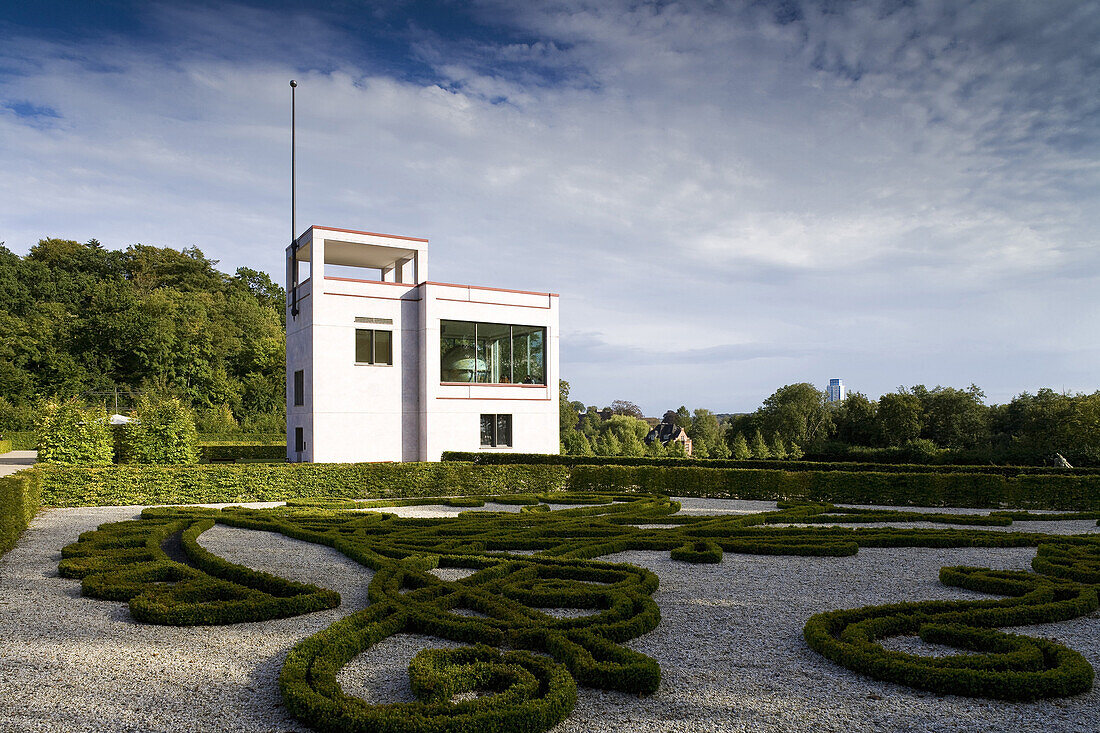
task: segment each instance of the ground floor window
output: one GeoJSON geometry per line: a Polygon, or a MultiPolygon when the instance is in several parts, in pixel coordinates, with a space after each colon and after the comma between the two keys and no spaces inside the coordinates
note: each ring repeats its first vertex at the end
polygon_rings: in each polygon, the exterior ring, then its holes
{"type": "Polygon", "coordinates": [[[480,424],[481,428],[481,447],[512,447],[512,414],[481,414],[480,424]]]}
{"type": "Polygon", "coordinates": [[[300,452],[305,449],[304,432],[302,427],[295,427],[295,451],[300,452]]]}

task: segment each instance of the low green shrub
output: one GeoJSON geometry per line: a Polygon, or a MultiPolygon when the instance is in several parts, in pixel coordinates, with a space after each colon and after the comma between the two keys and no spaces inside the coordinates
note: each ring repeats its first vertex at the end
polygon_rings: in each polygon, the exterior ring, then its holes
{"type": "Polygon", "coordinates": [[[339,606],[339,594],[310,585],[293,582],[228,562],[201,547],[197,537],[216,523],[209,514],[180,515],[168,512],[160,514],[151,513],[141,520],[102,525],[98,530],[82,534],[78,542],[63,548],[59,572],[64,577],[82,579],[82,594],[110,600],[128,600],[133,618],[150,623],[186,626],[236,623],[286,617],[339,606]],[[175,539],[181,551],[172,559],[165,549],[175,539]]]}
{"type": "Polygon", "coordinates": [[[585,492],[617,492],[633,490],[682,496],[768,500],[786,500],[903,506],[938,506],[992,508],[1010,507],[1065,510],[1100,510],[1100,475],[1024,475],[1013,477],[985,474],[916,474],[830,471],[788,471],[649,466],[597,466],[577,465],[571,469],[570,485],[573,490],[585,492]]]}
{"type": "MultiPolygon", "coordinates": [[[[1096,586],[1079,583],[1100,569],[1100,543],[1092,538],[954,528],[917,529],[798,526],[811,518],[875,517],[878,521],[905,520],[914,513],[841,508],[827,503],[785,503],[774,511],[746,515],[676,517],[680,505],[665,495],[624,492],[601,494],[501,496],[535,512],[465,512],[444,520],[397,517],[384,508],[414,504],[482,505],[488,496],[356,501],[341,496],[296,500],[279,509],[146,508],[139,521],[104,526],[62,550],[61,574],[82,579],[83,592],[103,599],[128,600],[134,617],[158,623],[218,623],[269,618],[331,607],[334,594],[235,566],[201,548],[197,537],[216,522],[327,545],[375,572],[368,587],[370,606],[301,641],[288,654],[278,681],[289,712],[320,731],[544,731],[564,718],[574,704],[577,684],[637,694],[654,693],[662,675],[656,660],[621,645],[657,627],[662,617],[653,597],[658,577],[644,568],[594,559],[606,554],[631,550],[658,550],[690,562],[719,562],[723,552],[819,556],[853,555],[861,547],[1039,546],[1034,573],[944,567],[943,583],[1011,597],[1007,600],[922,602],[822,613],[807,622],[806,639],[815,650],[852,669],[878,678],[943,692],[1015,699],[1076,694],[1092,683],[1092,668],[1079,654],[1053,642],[1004,634],[994,628],[1074,618],[1097,608],[1096,586]],[[418,702],[374,706],[342,692],[338,671],[364,650],[397,633],[424,634],[476,646],[425,652],[414,659],[409,675],[418,702]],[[939,660],[885,651],[875,640],[904,632],[978,652],[939,660]],[[447,582],[430,571],[440,568],[469,568],[473,575],[447,582]],[[588,609],[587,615],[557,619],[548,608],[588,609]],[[478,699],[451,702],[456,693],[485,693],[478,699]],[[537,499],[563,499],[553,512],[537,499]],[[536,555],[513,554],[513,550],[536,550],[536,555]],[[483,645],[512,649],[504,654],[483,645]]],[[[472,466],[468,464],[423,464],[435,471],[465,471],[470,476],[517,477],[517,471],[563,471],[555,466],[472,466]]]]}
{"type": "Polygon", "coordinates": [[[127,465],[96,467],[45,467],[43,478],[43,503],[48,506],[84,506],[170,504],[257,501],[283,501],[294,498],[319,497],[368,498],[461,496],[555,491],[566,487],[567,469],[553,466],[473,466],[469,464],[442,463],[287,464],[245,463],[177,466],[127,465]]]}
{"type": "Polygon", "coordinates": [[[285,441],[280,443],[241,443],[215,442],[200,443],[198,447],[201,462],[205,463],[216,462],[231,462],[241,460],[266,460],[273,461],[286,460],[286,446],[285,441]]]}
{"type": "Polygon", "coordinates": [[[141,396],[131,422],[120,426],[119,447],[119,462],[143,464],[193,464],[198,462],[199,458],[193,412],[177,398],[159,399],[141,396]]]}
{"type": "Polygon", "coordinates": [[[1042,466],[1014,466],[951,464],[936,465],[907,463],[881,463],[849,461],[771,460],[697,459],[691,458],[628,456],[580,456],[552,454],[494,453],[449,451],[442,454],[442,461],[470,462],[485,465],[528,464],[542,465],[587,466],[686,467],[782,470],[791,472],[812,471],[833,471],[887,473],[931,473],[935,474],[956,473],[984,474],[1011,477],[1023,475],[1072,475],[1079,476],[1100,475],[1100,468],[1066,468],[1042,466]]]}
{"type": "Polygon", "coordinates": [[[4,439],[0,439],[0,454],[4,454],[13,450],[12,443],[10,440],[4,439]]]}
{"type": "Polygon", "coordinates": [[[36,450],[38,443],[36,434],[32,431],[13,431],[3,433],[3,438],[10,442],[11,446],[9,450],[36,450]]]}
{"type": "Polygon", "coordinates": [[[722,559],[722,547],[713,541],[705,540],[695,540],[673,549],[670,554],[672,559],[693,563],[720,563],[722,559]]]}
{"type": "Polygon", "coordinates": [[[947,567],[939,573],[942,583],[978,591],[1012,596],[1001,601],[929,601],[833,611],[815,615],[806,624],[803,635],[811,648],[846,668],[879,679],[941,693],[1015,700],[1027,700],[1078,694],[1091,688],[1095,671],[1082,655],[1052,641],[998,632],[994,627],[1047,623],[1080,617],[1098,609],[1097,588],[1027,572],[993,571],[980,568],[947,567]],[[877,642],[885,637],[918,633],[923,640],[979,653],[943,657],[927,657],[886,650],[877,642]]]}
{"type": "Polygon", "coordinates": [[[21,534],[27,527],[42,503],[42,487],[40,470],[31,468],[0,478],[0,556],[13,547],[21,534]]]}
{"type": "Polygon", "coordinates": [[[73,398],[65,401],[47,400],[42,403],[36,415],[36,429],[39,461],[63,465],[106,465],[113,461],[113,439],[104,407],[89,408],[73,398]]]}

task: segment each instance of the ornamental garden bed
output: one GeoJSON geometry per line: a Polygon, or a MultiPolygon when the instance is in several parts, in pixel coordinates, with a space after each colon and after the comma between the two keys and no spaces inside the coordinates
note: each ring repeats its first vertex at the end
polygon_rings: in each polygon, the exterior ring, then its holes
{"type": "MultiPolygon", "coordinates": [[[[0,719],[31,729],[115,730],[132,729],[309,730],[325,726],[295,706],[317,695],[340,701],[330,682],[355,695],[385,690],[372,704],[410,704],[409,663],[425,710],[443,704],[445,722],[479,709],[471,691],[499,691],[493,705],[509,694],[522,707],[515,720],[551,724],[571,688],[558,669],[503,651],[540,645],[559,659],[576,686],[577,698],[554,730],[810,729],[927,728],[940,724],[1063,730],[1099,727],[1092,690],[1017,704],[874,680],[812,650],[803,637],[817,613],[914,601],[1004,602],[1005,597],[960,587],[994,581],[1056,586],[1050,599],[1029,604],[1072,606],[1092,584],[1089,538],[1034,533],[1096,533],[1096,520],[1015,517],[1012,525],[942,525],[915,533],[853,524],[782,529],[765,522],[804,523],[857,516],[831,507],[790,507],[781,514],[737,514],[722,500],[684,500],[691,517],[669,513],[659,497],[642,504],[528,504],[526,496],[509,505],[400,507],[387,511],[416,515],[403,520],[313,506],[273,512],[226,511],[210,529],[181,539],[211,554],[179,565],[208,576],[185,579],[170,591],[140,556],[151,535],[210,524],[202,513],[153,511],[141,523],[77,537],[105,522],[134,518],[134,509],[58,509],[42,513],[0,565],[0,579],[16,612],[0,616],[5,640],[0,681],[0,719]],[[89,583],[97,595],[138,598],[136,583],[159,587],[138,609],[165,608],[186,622],[194,607],[236,621],[245,611],[273,617],[215,626],[172,626],[137,622],[124,601],[79,596],[79,581],[57,577],[58,551],[65,545],[64,573],[89,579],[126,569],[131,575],[89,583]],[[274,613],[299,598],[326,600],[324,593],[226,568],[247,566],[299,584],[312,584],[340,594],[342,605],[289,618],[274,613]],[[476,641],[498,642],[496,650],[416,656],[435,633],[464,646],[476,641]],[[684,562],[671,554],[685,545],[709,551],[708,541],[721,547],[721,562],[684,562]],[[481,571],[453,584],[440,581],[431,566],[480,566],[481,571]],[[1018,574],[991,578],[961,571],[940,581],[943,566],[992,567],[1018,574]],[[407,619],[393,636],[371,630],[393,619],[377,610],[396,604],[407,619]],[[471,509],[513,510],[479,518],[433,519],[425,514],[455,515],[471,509]],[[585,606],[595,614],[558,618],[536,609],[585,606]],[[1037,546],[1045,543],[1046,575],[1028,570],[1037,546]],[[498,561],[504,544],[541,552],[498,561]],[[306,656],[314,661],[306,677],[294,677],[293,665],[306,656]],[[470,615],[444,612],[457,595],[470,615]],[[432,702],[454,692],[467,707],[432,702]],[[539,681],[527,698],[518,694],[528,676],[539,681]],[[367,633],[381,637],[357,655],[367,633]],[[585,650],[598,661],[586,667],[585,650]]],[[[1056,624],[1011,629],[1033,637],[1053,637],[1090,665],[1100,662],[1095,620],[1085,614],[1056,624]]],[[[376,711],[349,702],[359,716],[387,714],[397,727],[412,719],[407,708],[376,711]]],[[[1036,665],[1029,646],[999,650],[1006,664],[1036,665]]]]}

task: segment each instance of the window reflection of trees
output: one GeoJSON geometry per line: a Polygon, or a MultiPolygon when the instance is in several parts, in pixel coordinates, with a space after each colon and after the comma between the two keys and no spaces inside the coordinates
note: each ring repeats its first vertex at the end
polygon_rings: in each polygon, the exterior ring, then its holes
{"type": "Polygon", "coordinates": [[[453,321],[441,321],[441,382],[469,382],[493,384],[523,383],[545,385],[545,327],[453,321]]]}

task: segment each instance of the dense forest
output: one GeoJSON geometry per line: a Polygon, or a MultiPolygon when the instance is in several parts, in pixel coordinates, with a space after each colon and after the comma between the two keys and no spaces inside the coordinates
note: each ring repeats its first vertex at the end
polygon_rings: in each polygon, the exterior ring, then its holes
{"type": "Polygon", "coordinates": [[[241,267],[232,276],[223,273],[198,248],[175,249],[136,244],[123,251],[105,249],[95,239],[85,243],[59,239],[43,239],[23,258],[0,245],[0,432],[31,429],[34,404],[41,396],[78,397],[113,408],[116,390],[120,395],[119,409],[129,408],[139,393],[178,397],[197,411],[200,429],[228,433],[239,426],[251,432],[282,432],[285,419],[284,362],[284,291],[263,272],[241,267]]]}

